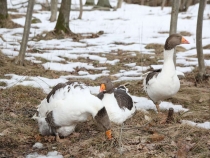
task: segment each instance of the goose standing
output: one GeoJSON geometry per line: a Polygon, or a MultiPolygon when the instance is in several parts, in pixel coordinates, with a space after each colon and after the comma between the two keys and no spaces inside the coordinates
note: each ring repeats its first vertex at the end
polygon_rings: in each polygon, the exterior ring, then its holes
{"type": "Polygon", "coordinates": [[[114,88],[110,78],[107,77],[102,80],[100,87],[100,92],[98,95],[98,96],[102,101],[104,105],[106,108],[108,114],[111,121],[117,124],[122,124],[126,119],[130,118],[135,111],[135,106],[133,105],[133,101],[131,97],[127,92],[127,89],[123,86],[121,86],[116,89],[114,88]]]}
{"type": "Polygon", "coordinates": [[[177,93],[180,88],[180,82],[178,77],[176,73],[175,65],[173,59],[174,52],[177,45],[184,44],[189,44],[189,43],[185,38],[178,34],[171,34],[167,39],[164,46],[164,61],[163,65],[162,70],[156,70],[146,73],[146,75],[143,82],[143,87],[147,94],[150,98],[155,104],[158,112],[159,112],[159,105],[160,101],[171,97],[177,93]]]}
{"type": "Polygon", "coordinates": [[[106,132],[108,139],[111,139],[110,121],[106,110],[101,100],[97,97],[91,94],[89,88],[85,84],[76,82],[69,82],[65,83],[61,83],[55,86],[45,99],[41,103],[38,107],[37,112],[33,117],[33,119],[38,120],[39,130],[42,135],[49,135],[54,134],[56,137],[56,141],[60,140],[59,136],[67,136],[73,132],[78,122],[83,122],[87,120],[88,116],[92,116],[96,121],[106,132]]]}

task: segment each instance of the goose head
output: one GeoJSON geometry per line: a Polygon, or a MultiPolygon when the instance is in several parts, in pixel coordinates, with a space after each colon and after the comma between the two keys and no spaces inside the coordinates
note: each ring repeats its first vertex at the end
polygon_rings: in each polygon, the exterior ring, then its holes
{"type": "Polygon", "coordinates": [[[179,34],[171,34],[166,40],[164,47],[165,50],[169,50],[174,49],[177,45],[184,44],[189,44],[189,43],[184,37],[179,34]]]}
{"type": "Polygon", "coordinates": [[[113,85],[110,78],[107,77],[105,78],[101,81],[100,90],[100,92],[112,92],[113,90],[113,85]]]}

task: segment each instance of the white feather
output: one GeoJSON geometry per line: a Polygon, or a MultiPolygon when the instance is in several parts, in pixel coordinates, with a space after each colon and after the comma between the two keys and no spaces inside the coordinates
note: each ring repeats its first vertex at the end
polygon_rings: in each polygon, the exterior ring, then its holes
{"type": "Polygon", "coordinates": [[[73,132],[77,123],[82,121],[86,121],[88,116],[92,115],[94,117],[101,108],[104,107],[103,104],[100,99],[95,96],[91,94],[89,88],[84,85],[83,84],[82,88],[79,86],[75,86],[79,84],[77,83],[73,83],[75,84],[68,85],[63,88],[56,90],[55,94],[51,96],[48,104],[47,99],[44,99],[38,107],[37,112],[38,110],[39,114],[35,114],[32,118],[38,120],[39,130],[41,134],[46,135],[52,134],[48,125],[45,119],[46,118],[46,114],[51,111],[53,112],[53,116],[54,122],[55,124],[61,126],[58,131],[59,135],[66,136],[73,132]]]}

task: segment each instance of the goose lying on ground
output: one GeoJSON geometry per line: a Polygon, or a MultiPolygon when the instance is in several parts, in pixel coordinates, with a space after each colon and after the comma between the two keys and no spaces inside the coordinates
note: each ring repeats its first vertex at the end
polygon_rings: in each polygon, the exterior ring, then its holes
{"type": "Polygon", "coordinates": [[[88,116],[92,116],[96,121],[100,125],[101,125],[106,132],[108,139],[111,139],[110,121],[106,110],[101,100],[97,97],[91,94],[89,88],[84,85],[86,84],[75,82],[69,82],[65,83],[61,83],[55,86],[45,99],[41,103],[38,107],[37,112],[33,117],[33,119],[38,120],[39,130],[42,135],[49,135],[53,134],[56,135],[56,140],[59,141],[59,136],[67,136],[73,132],[78,122],[83,122],[87,120],[88,116]]]}
{"type": "Polygon", "coordinates": [[[132,116],[132,115],[135,111],[135,106],[133,105],[133,101],[131,97],[127,92],[127,89],[123,86],[121,86],[116,89],[114,88],[110,78],[107,77],[102,80],[100,87],[100,92],[98,95],[98,96],[102,101],[104,105],[106,108],[108,114],[111,121],[117,124],[121,124],[126,120],[132,116]]]}
{"type": "Polygon", "coordinates": [[[146,75],[143,82],[143,87],[146,92],[150,98],[156,105],[157,110],[159,113],[159,105],[160,101],[171,97],[177,93],[180,87],[180,82],[176,72],[175,65],[173,59],[174,52],[177,45],[184,44],[189,44],[189,43],[185,38],[178,34],[171,34],[167,39],[164,46],[164,61],[162,69],[156,70],[146,73],[146,75]]]}

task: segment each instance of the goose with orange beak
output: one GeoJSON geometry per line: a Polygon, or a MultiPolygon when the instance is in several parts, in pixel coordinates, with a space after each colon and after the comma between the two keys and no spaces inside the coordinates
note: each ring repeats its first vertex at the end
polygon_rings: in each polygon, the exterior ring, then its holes
{"type": "Polygon", "coordinates": [[[174,65],[173,57],[175,52],[175,48],[177,45],[184,44],[189,44],[189,43],[185,38],[178,34],[171,34],[166,40],[164,47],[164,61],[162,69],[151,71],[143,75],[144,76],[143,87],[145,91],[149,97],[155,104],[158,112],[160,111],[159,106],[160,101],[171,97],[177,93],[180,88],[180,82],[176,72],[175,63],[174,65]]]}
{"type": "Polygon", "coordinates": [[[90,115],[95,119],[99,126],[101,126],[109,140],[112,138],[111,132],[110,121],[105,107],[100,99],[92,94],[91,94],[89,89],[84,83],[74,82],[69,82],[65,83],[61,83],[57,84],[37,108],[37,113],[32,118],[38,121],[39,131],[42,135],[56,135],[56,141],[60,141],[60,136],[67,136],[71,134],[74,130],[77,124],[77,123],[86,121],[90,115]]]}
{"type": "Polygon", "coordinates": [[[117,124],[121,124],[126,120],[132,116],[136,109],[134,105],[133,106],[133,101],[131,97],[127,92],[125,87],[123,86],[117,87],[119,88],[114,88],[110,78],[106,77],[101,81],[100,90],[100,92],[97,96],[101,99],[106,109],[108,114],[111,121],[117,124]]]}

